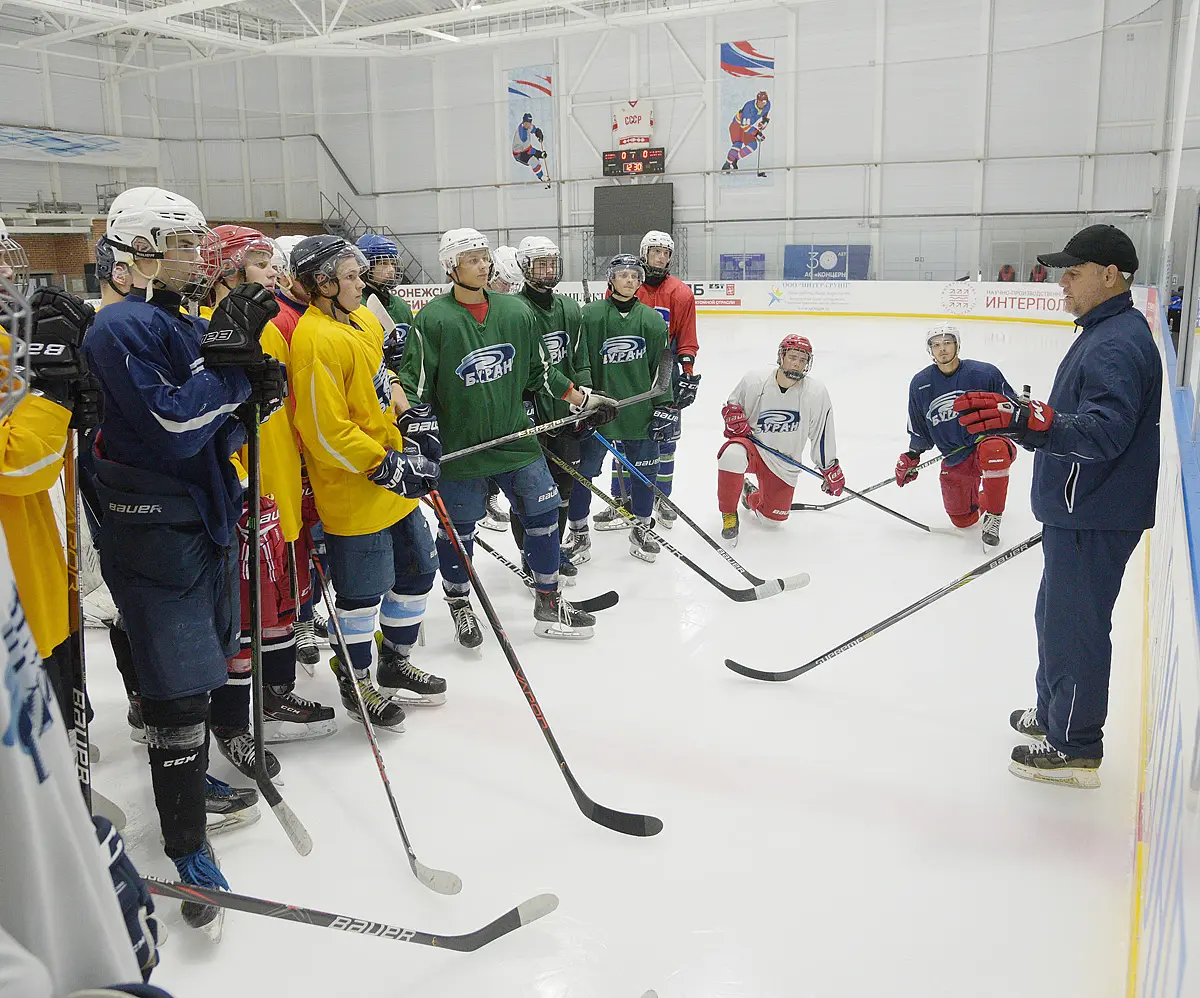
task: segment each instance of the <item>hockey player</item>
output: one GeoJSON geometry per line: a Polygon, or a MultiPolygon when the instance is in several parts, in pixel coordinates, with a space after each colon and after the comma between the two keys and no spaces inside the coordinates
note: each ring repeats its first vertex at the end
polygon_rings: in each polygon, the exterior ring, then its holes
{"type": "MultiPolygon", "coordinates": [[[[569,402],[571,413],[588,414],[611,410],[612,400],[575,385],[551,364],[527,304],[514,296],[490,293],[485,289],[493,267],[487,238],[472,228],[448,230],[440,239],[439,260],[454,286],[421,308],[410,334],[401,375],[409,400],[429,402],[441,423],[448,452],[529,428],[522,395],[527,390],[569,402]]],[[[560,537],[558,527],[559,494],[536,439],[527,437],[444,464],[439,490],[469,558],[477,522],[483,516],[488,478],[493,478],[504,492],[515,515],[520,517],[526,532],[524,552],[536,585],[535,634],[550,638],[591,638],[595,618],[570,606],[559,594],[560,537]]],[[[483,636],[470,603],[468,576],[444,530],[439,529],[438,545],[444,588],[459,643],[468,648],[479,647],[483,636]]]]}
{"type": "MultiPolygon", "coordinates": [[[[652,230],[643,236],[640,246],[640,258],[646,277],[638,292],[639,300],[657,310],[667,322],[671,347],[674,354],[673,389],[676,406],[682,411],[695,401],[701,377],[693,372],[698,349],[696,330],[695,297],[690,287],[670,273],[675,243],[667,232],[652,230]]],[[[664,440],[660,446],[657,486],[666,496],[671,496],[677,440],[664,440]]],[[[658,518],[664,527],[671,528],[677,516],[667,505],[658,503],[658,518]]]]}
{"type": "Polygon", "coordinates": [[[273,241],[277,252],[272,258],[277,277],[274,293],[280,308],[279,314],[274,318],[273,323],[289,345],[296,325],[308,305],[307,296],[301,284],[293,279],[290,255],[295,246],[306,237],[300,236],[281,236],[273,241]]]}
{"type": "MultiPolygon", "coordinates": [[[[283,399],[278,371],[254,354],[262,327],[277,309],[268,291],[251,284],[237,289],[217,308],[210,323],[181,314],[181,302],[201,298],[218,275],[201,257],[200,246],[211,235],[199,210],[189,200],[155,187],[130,190],[110,213],[106,235],[119,261],[129,264],[134,288],[123,301],[103,308],[84,345],[84,354],[104,393],[104,416],[93,456],[104,514],[99,535],[103,573],[123,616],[138,680],[155,796],[165,848],[184,883],[229,889],[206,837],[205,779],[210,692],[226,681],[226,661],[238,651],[235,526],[242,509],[241,487],[230,459],[245,437],[233,411],[250,398],[272,404],[283,399]],[[237,348],[245,363],[233,367],[223,349],[237,348]]],[[[215,922],[219,910],[199,902],[184,902],[183,917],[193,927],[215,922]]]]}
{"type": "Polygon", "coordinates": [[[736,546],[739,532],[738,502],[761,517],[778,522],[787,521],[799,469],[771,453],[759,450],[750,436],[759,435],[775,449],[800,462],[806,440],[810,445],[811,458],[823,477],[822,491],[837,497],[844,489],[845,479],[837,457],[832,405],[825,385],[810,375],[814,353],[808,338],[790,333],[779,344],[776,367],[756,370],[745,375],[730,394],[722,411],[727,439],[718,453],[718,503],[723,519],[722,537],[736,546]],[[745,481],[747,472],[756,476],[757,487],[745,481]]]}
{"type": "Polygon", "coordinates": [[[399,246],[389,237],[371,233],[366,233],[356,241],[370,268],[364,278],[365,284],[362,301],[385,328],[384,356],[388,370],[398,370],[407,336],[413,320],[413,312],[405,299],[396,293],[399,282],[399,246]],[[391,322],[384,322],[385,315],[391,322]]]}
{"type": "Polygon", "coordinates": [[[765,127],[769,122],[769,115],[771,104],[766,91],[759,91],[754,99],[746,102],[731,122],[729,128],[731,146],[721,172],[737,170],[739,161],[754,153],[765,138],[765,127]]]}
{"type": "MultiPolygon", "coordinates": [[[[302,481],[300,456],[290,405],[281,406],[260,424],[260,509],[263,589],[259,601],[263,629],[262,650],[264,734],[268,744],[324,736],[337,730],[333,709],[295,694],[296,650],[294,624],[297,608],[293,603],[287,544],[297,544],[294,558],[299,600],[311,598],[307,546],[302,537],[302,481]]],[[[231,663],[228,683],[211,695],[211,726],[221,752],[245,775],[254,777],[254,742],[249,730],[251,662],[250,645],[248,502],[239,525],[242,608],[241,650],[231,663]]],[[[212,256],[219,274],[213,293],[217,305],[238,287],[251,281],[274,293],[276,285],[273,244],[259,230],[235,225],[221,225],[213,229],[214,241],[205,245],[206,254],[212,256]]],[[[267,323],[260,338],[261,349],[287,369],[290,365],[290,348],[272,321],[267,323]]],[[[273,759],[268,753],[267,772],[273,776],[273,759]]]]}
{"type": "Polygon", "coordinates": [[[990,363],[961,358],[961,335],[957,327],[945,322],[933,326],[926,335],[927,349],[934,362],[912,378],[909,388],[909,449],[898,457],[895,470],[896,483],[902,487],[918,477],[913,469],[920,462],[922,453],[934,447],[946,456],[941,466],[940,481],[944,508],[955,527],[966,528],[980,520],[984,550],[999,545],[1001,521],[1006,502],[1010,468],[1017,450],[1013,442],[1001,437],[987,437],[978,442],[958,422],[954,407],[955,400],[968,391],[990,391],[1012,396],[1016,395],[1000,371],[990,363]]]}
{"type": "Polygon", "coordinates": [[[524,277],[517,259],[517,252],[515,248],[510,246],[498,246],[493,255],[493,275],[488,284],[489,290],[509,294],[515,294],[521,291],[524,283],[524,277]]]}
{"type": "Polygon", "coordinates": [[[544,134],[541,128],[536,125],[531,114],[527,112],[515,131],[512,146],[513,157],[517,162],[529,166],[539,181],[549,183],[548,171],[545,165],[547,154],[544,147],[544,134]]]}
{"type": "MultiPolygon", "coordinates": [[[[646,278],[639,259],[631,254],[618,254],[611,259],[607,273],[609,295],[586,306],[582,312],[581,349],[578,362],[580,377],[610,397],[620,400],[648,390],[653,385],[663,351],[668,348],[667,325],[660,313],[639,301],[636,291],[646,278]]],[[[679,413],[668,387],[660,397],[623,407],[610,427],[611,436],[623,441],[623,453],[652,483],[657,475],[659,444],[678,437],[679,413]]],[[[630,554],[641,560],[653,563],[661,545],[650,536],[655,493],[639,479],[630,477],[631,508],[638,521],[630,533],[630,554]]],[[[592,492],[576,481],[570,499],[569,520],[573,536],[567,554],[576,565],[591,559],[588,520],[592,492]]],[[[591,435],[581,441],[580,472],[591,480],[600,472],[606,448],[591,435]]]]}
{"type": "Polygon", "coordinates": [[[332,660],[344,707],[354,716],[360,715],[353,683],[357,683],[371,723],[402,732],[405,714],[401,703],[441,704],[446,700],[446,681],[416,668],[410,661],[438,564],[432,537],[416,500],[436,487],[441,450],[436,421],[426,407],[410,407],[397,425],[391,409],[393,374],[384,367],[382,328],[361,302],[367,263],[360,250],[339,237],[325,234],[304,239],[292,252],[293,274],[306,290],[311,304],[295,330],[292,343],[292,373],[296,402],[295,422],[303,443],[308,472],[323,527],[332,584],[337,588],[336,613],[349,648],[350,662],[332,660]],[[376,644],[376,616],[382,630],[377,672],[379,685],[395,692],[386,696],[371,682],[370,669],[376,644]]]}

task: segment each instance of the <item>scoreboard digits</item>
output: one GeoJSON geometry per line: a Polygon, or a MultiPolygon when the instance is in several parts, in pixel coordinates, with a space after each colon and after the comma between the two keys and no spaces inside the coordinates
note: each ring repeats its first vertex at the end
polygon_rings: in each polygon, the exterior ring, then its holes
{"type": "Polygon", "coordinates": [[[614,177],[647,174],[664,174],[665,150],[662,146],[630,149],[606,151],[602,154],[603,176],[614,177]]]}

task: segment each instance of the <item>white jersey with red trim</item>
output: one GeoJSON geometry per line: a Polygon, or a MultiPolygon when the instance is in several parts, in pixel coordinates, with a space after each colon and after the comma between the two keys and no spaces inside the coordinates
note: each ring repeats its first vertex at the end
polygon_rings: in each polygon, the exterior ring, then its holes
{"type": "MultiPolygon", "coordinates": [[[[809,442],[812,463],[819,469],[827,468],[837,457],[831,398],[822,382],[809,375],[781,390],[776,380],[777,366],[748,372],[728,396],[728,401],[740,404],[744,409],[753,434],[767,445],[797,461],[803,461],[805,442],[809,442]]],[[[798,469],[765,450],[760,450],[760,456],[774,474],[794,486],[802,472],[798,469]]]]}
{"type": "Polygon", "coordinates": [[[617,149],[637,148],[650,146],[654,123],[652,102],[646,100],[631,100],[616,104],[612,114],[612,135],[613,147],[617,149]]]}

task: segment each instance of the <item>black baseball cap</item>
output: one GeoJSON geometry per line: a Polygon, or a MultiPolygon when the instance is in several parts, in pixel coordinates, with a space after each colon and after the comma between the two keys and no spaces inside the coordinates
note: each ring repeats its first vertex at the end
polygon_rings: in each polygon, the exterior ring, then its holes
{"type": "Polygon", "coordinates": [[[1067,243],[1062,252],[1037,256],[1038,262],[1048,267],[1065,268],[1089,262],[1104,266],[1114,265],[1123,273],[1134,273],[1139,265],[1135,246],[1127,234],[1115,226],[1104,224],[1097,224],[1085,228],[1076,233],[1067,243]]]}

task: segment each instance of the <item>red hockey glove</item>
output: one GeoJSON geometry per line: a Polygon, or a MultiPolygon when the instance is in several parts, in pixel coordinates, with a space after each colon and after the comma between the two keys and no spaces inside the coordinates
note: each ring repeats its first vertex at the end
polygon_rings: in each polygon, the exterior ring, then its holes
{"type": "Polygon", "coordinates": [[[902,487],[906,484],[916,480],[919,472],[915,469],[920,461],[920,453],[909,451],[900,454],[895,467],[895,479],[898,486],[902,487]]]}
{"type": "Polygon", "coordinates": [[[724,435],[729,438],[750,436],[752,431],[744,409],[740,404],[729,402],[722,408],[722,416],[725,422],[724,435]]]}
{"type": "Polygon", "coordinates": [[[974,391],[965,393],[955,400],[954,409],[962,414],[957,421],[973,434],[992,434],[1010,437],[1029,448],[1041,447],[1046,441],[1055,414],[1049,405],[1039,401],[1012,399],[1000,393],[974,391]]]}
{"type": "Polygon", "coordinates": [[[821,487],[823,492],[836,497],[841,495],[845,486],[845,479],[839,463],[835,460],[830,466],[822,470],[823,482],[821,487]]]}
{"type": "MultiPolygon", "coordinates": [[[[281,530],[279,509],[271,497],[261,497],[260,502],[260,610],[264,626],[277,626],[282,616],[291,610],[291,592],[286,543],[281,530]]],[[[250,562],[249,537],[249,512],[247,503],[237,527],[240,540],[240,567],[243,629],[248,629],[250,624],[249,595],[250,562]]]]}

